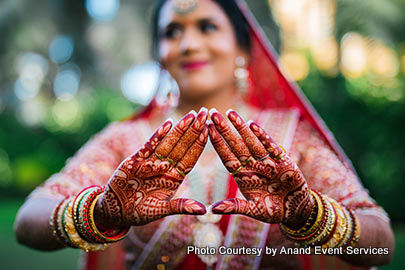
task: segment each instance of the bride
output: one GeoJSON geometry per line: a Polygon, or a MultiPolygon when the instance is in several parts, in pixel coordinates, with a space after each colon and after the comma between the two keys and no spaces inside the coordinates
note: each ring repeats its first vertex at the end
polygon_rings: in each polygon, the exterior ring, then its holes
{"type": "Polygon", "coordinates": [[[16,220],[16,236],[21,243],[37,249],[52,250],[67,246],[87,251],[82,268],[89,269],[307,269],[342,267],[343,262],[364,267],[386,264],[392,259],[394,239],[387,215],[367,193],[343,152],[312,107],[298,89],[282,75],[277,65],[276,56],[243,1],[223,0],[159,0],[156,5],[153,21],[154,56],[160,64],[176,81],[180,90],[179,104],[174,108],[152,101],[143,112],[125,121],[112,123],[94,137],[67,163],[65,168],[34,190],[20,210],[16,220]],[[283,255],[276,251],[274,255],[240,254],[229,255],[192,253],[188,247],[218,249],[222,247],[250,249],[292,247],[296,245],[304,247],[341,248],[342,253],[335,256],[283,255]],[[388,247],[390,253],[379,255],[350,255],[345,253],[350,247],[388,247]]]}

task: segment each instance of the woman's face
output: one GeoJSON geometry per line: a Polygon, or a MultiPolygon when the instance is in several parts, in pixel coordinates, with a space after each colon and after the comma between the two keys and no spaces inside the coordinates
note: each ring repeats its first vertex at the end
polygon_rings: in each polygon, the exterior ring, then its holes
{"type": "Polygon", "coordinates": [[[159,45],[159,60],[162,66],[169,71],[172,76],[177,82],[180,88],[182,98],[195,99],[210,95],[223,89],[229,89],[234,86],[234,71],[236,67],[235,60],[237,56],[246,56],[246,53],[238,46],[235,34],[231,23],[229,19],[218,4],[210,0],[199,0],[196,8],[191,12],[184,14],[176,13],[173,7],[173,1],[169,0],[164,5],[161,10],[158,23],[160,36],[159,45]]]}

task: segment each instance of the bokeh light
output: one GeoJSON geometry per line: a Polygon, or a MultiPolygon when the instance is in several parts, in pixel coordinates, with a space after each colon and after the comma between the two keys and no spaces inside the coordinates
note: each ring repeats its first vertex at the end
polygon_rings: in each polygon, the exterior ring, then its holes
{"type": "Polygon", "coordinates": [[[362,76],[365,72],[367,68],[367,64],[368,48],[367,39],[360,34],[351,32],[344,35],[341,42],[341,67],[342,73],[346,76],[350,78],[356,78],[362,76]]]}
{"type": "Polygon", "coordinates": [[[55,131],[59,129],[59,130],[67,132],[75,132],[81,126],[82,122],[82,110],[79,103],[76,99],[72,99],[65,101],[61,100],[57,100],[53,105],[51,109],[52,118],[57,127],[51,126],[55,131]]]}
{"type": "Polygon", "coordinates": [[[20,120],[26,125],[32,127],[39,126],[44,119],[46,113],[45,109],[45,105],[41,99],[37,97],[38,98],[31,99],[24,102],[23,102],[19,108],[18,115],[20,120]]]}
{"type": "Polygon", "coordinates": [[[301,53],[292,51],[287,51],[282,53],[280,58],[281,64],[286,70],[286,72],[293,80],[297,80],[298,81],[303,79],[308,75],[309,71],[309,66],[307,58],[301,53]]]}
{"type": "Polygon", "coordinates": [[[16,59],[15,64],[15,69],[19,76],[14,84],[14,91],[16,96],[21,100],[27,100],[35,97],[38,93],[40,89],[42,83],[48,71],[48,62],[42,55],[35,53],[29,52],[20,54],[16,59]]]}
{"type": "Polygon", "coordinates": [[[76,94],[79,88],[80,80],[80,68],[76,65],[72,63],[69,63],[62,66],[60,70],[56,76],[54,80],[53,87],[54,92],[56,96],[59,100],[69,100],[73,98],[76,94]]]}
{"type": "Polygon", "coordinates": [[[86,0],[85,5],[88,13],[93,19],[103,21],[109,21],[113,19],[117,14],[120,5],[120,1],[118,0],[86,0]]]}
{"type": "Polygon", "coordinates": [[[147,105],[153,97],[158,87],[159,78],[160,70],[159,66],[153,62],[144,64],[133,67],[126,72],[123,76],[121,82],[121,89],[125,97],[131,101],[135,103],[143,105],[147,105]]]}
{"type": "Polygon", "coordinates": [[[393,50],[389,48],[380,42],[374,41],[370,49],[370,63],[372,71],[378,75],[391,78],[396,76],[399,70],[399,61],[393,50]]]}
{"type": "Polygon", "coordinates": [[[72,38],[68,36],[64,35],[57,35],[51,42],[49,46],[49,56],[51,60],[59,64],[67,62],[72,56],[74,49],[74,44],[72,38]]]}
{"type": "Polygon", "coordinates": [[[335,39],[333,38],[329,38],[331,39],[325,40],[321,43],[317,43],[317,45],[312,46],[312,50],[311,50],[316,66],[321,70],[328,72],[333,72],[336,76],[337,70],[338,56],[338,52],[339,48],[337,43],[335,39]]]}
{"type": "Polygon", "coordinates": [[[68,36],[63,35],[59,35],[54,38],[51,42],[49,46],[49,58],[56,63],[60,64],[64,63],[69,60],[72,56],[74,47],[73,40],[68,36]]]}

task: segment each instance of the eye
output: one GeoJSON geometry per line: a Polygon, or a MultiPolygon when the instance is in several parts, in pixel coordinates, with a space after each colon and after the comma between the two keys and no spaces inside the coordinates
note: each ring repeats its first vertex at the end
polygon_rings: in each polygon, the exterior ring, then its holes
{"type": "Polygon", "coordinates": [[[214,24],[209,22],[202,22],[199,27],[201,32],[207,34],[215,31],[219,28],[214,24]]]}
{"type": "Polygon", "coordinates": [[[163,30],[160,36],[165,39],[174,39],[180,36],[181,32],[181,28],[178,26],[174,25],[170,25],[165,29],[163,30]]]}

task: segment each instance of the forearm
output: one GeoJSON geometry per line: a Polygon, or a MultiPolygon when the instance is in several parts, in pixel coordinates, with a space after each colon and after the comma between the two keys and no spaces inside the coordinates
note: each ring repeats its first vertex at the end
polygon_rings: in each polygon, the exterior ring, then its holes
{"type": "Polygon", "coordinates": [[[49,219],[58,202],[57,200],[49,198],[34,198],[26,201],[18,212],[14,226],[15,234],[18,242],[29,247],[40,250],[56,250],[64,247],[56,240],[52,234],[52,230],[49,224],[49,219]]]}
{"type": "Polygon", "coordinates": [[[371,254],[353,254],[349,255],[345,254],[340,256],[341,258],[351,264],[361,266],[375,266],[387,264],[391,261],[393,256],[394,250],[394,236],[390,224],[378,217],[370,215],[366,215],[356,214],[359,220],[360,224],[361,231],[359,240],[358,244],[356,248],[388,248],[389,251],[388,254],[377,255],[371,254]]]}

